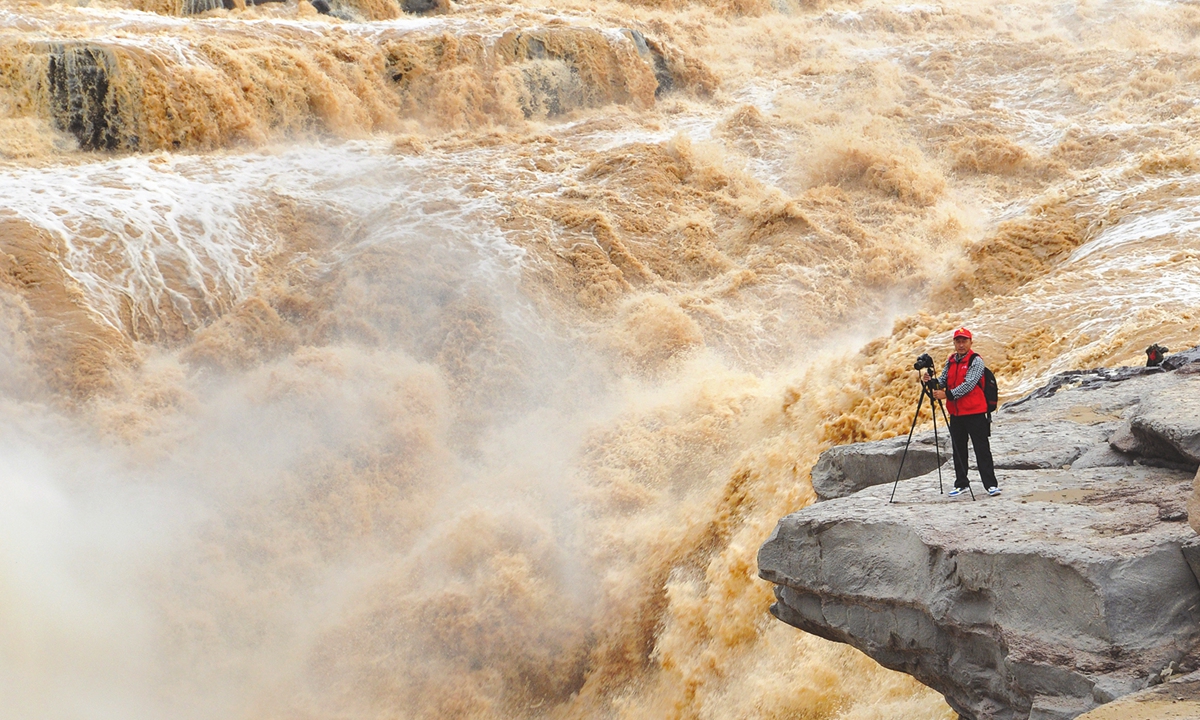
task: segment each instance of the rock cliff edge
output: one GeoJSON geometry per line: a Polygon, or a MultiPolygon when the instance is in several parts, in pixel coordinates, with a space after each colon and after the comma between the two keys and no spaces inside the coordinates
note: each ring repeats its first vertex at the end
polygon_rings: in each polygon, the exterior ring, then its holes
{"type": "MultiPolygon", "coordinates": [[[[908,673],[943,694],[951,706],[966,720],[1066,720],[1200,665],[1200,538],[1188,522],[1187,508],[1200,463],[1200,348],[1174,356],[1166,369],[1127,368],[1064,373],[1033,394],[1004,406],[996,415],[991,439],[1003,495],[985,496],[972,467],[976,499],[941,495],[936,469],[899,482],[894,502],[889,502],[903,441],[890,440],[831,449],[813,470],[823,501],[783,518],[759,553],[759,575],[776,584],[772,612],[783,621],[814,634],[853,645],[887,667],[908,673]]],[[[921,448],[927,470],[933,449],[931,441],[921,448]]],[[[953,470],[943,466],[946,490],[953,484],[953,470]]]]}

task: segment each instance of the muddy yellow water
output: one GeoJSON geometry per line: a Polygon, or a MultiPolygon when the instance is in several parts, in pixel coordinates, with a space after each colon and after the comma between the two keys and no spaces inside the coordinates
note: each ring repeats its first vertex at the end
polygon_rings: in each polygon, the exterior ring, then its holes
{"type": "Polygon", "coordinates": [[[788,628],[768,615],[772,589],[756,577],[755,554],[779,517],[813,501],[808,471],[826,446],[905,433],[916,401],[914,358],[948,354],[952,329],[966,324],[1009,399],[1063,370],[1143,361],[1147,344],[1200,345],[1199,7],[1191,3],[1065,2],[447,2],[420,16],[389,0],[294,3],[2,0],[0,23],[0,697],[10,718],[690,718],[951,719],[940,696],[852,651],[788,628]]]}

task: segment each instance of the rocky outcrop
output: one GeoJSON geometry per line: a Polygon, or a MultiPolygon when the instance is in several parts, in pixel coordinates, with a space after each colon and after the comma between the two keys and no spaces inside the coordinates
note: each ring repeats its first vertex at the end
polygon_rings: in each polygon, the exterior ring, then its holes
{"type": "Polygon", "coordinates": [[[932,432],[914,435],[910,444],[905,436],[882,441],[857,443],[835,447],[822,454],[811,472],[813,488],[819,499],[824,500],[850,495],[883,479],[889,482],[911,478],[936,470],[940,463],[950,460],[948,430],[943,428],[939,435],[940,453],[932,432]]]}
{"type": "Polygon", "coordinates": [[[82,43],[55,43],[44,46],[47,57],[46,83],[50,102],[51,115],[56,126],[76,137],[81,148],[87,150],[111,150],[130,143],[119,128],[119,101],[109,82],[117,62],[110,49],[82,43]]]}
{"type": "Polygon", "coordinates": [[[400,4],[403,11],[410,14],[430,14],[447,12],[450,9],[449,0],[401,0],[400,4]]]}
{"type": "Polygon", "coordinates": [[[951,499],[940,493],[935,471],[899,483],[894,503],[889,501],[895,469],[886,474],[881,458],[897,454],[897,440],[877,442],[874,464],[847,462],[847,458],[872,455],[865,447],[826,454],[818,465],[840,464],[847,486],[866,489],[819,503],[782,519],[759,553],[760,576],[776,584],[775,616],[806,631],[859,648],[885,666],[906,672],[943,693],[951,706],[967,720],[1066,720],[1144,687],[1167,667],[1182,674],[1200,665],[1200,545],[1184,508],[1196,477],[1200,431],[1195,404],[1200,394],[1200,363],[1181,363],[1173,369],[1094,371],[1060,376],[1030,397],[1003,407],[996,417],[992,438],[1003,496],[951,499]]]}

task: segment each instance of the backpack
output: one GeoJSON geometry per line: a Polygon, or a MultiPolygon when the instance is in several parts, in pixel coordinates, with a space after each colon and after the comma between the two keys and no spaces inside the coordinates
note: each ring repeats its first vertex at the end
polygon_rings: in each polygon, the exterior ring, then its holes
{"type": "Polygon", "coordinates": [[[997,409],[998,403],[998,386],[995,376],[991,370],[985,366],[982,381],[983,391],[987,406],[988,420],[991,421],[991,413],[997,409]]]}

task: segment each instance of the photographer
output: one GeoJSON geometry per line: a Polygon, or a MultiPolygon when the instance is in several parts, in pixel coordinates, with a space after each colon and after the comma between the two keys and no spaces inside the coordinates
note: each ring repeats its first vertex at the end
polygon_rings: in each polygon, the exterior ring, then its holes
{"type": "Polygon", "coordinates": [[[982,382],[985,364],[982,358],[971,350],[972,335],[965,327],[955,331],[953,338],[955,352],[950,355],[940,378],[940,389],[933,390],[934,397],[945,401],[950,417],[949,422],[956,479],[954,489],[947,494],[955,498],[969,489],[967,458],[968,438],[973,446],[981,479],[989,495],[1000,495],[989,441],[990,423],[982,382]]]}

